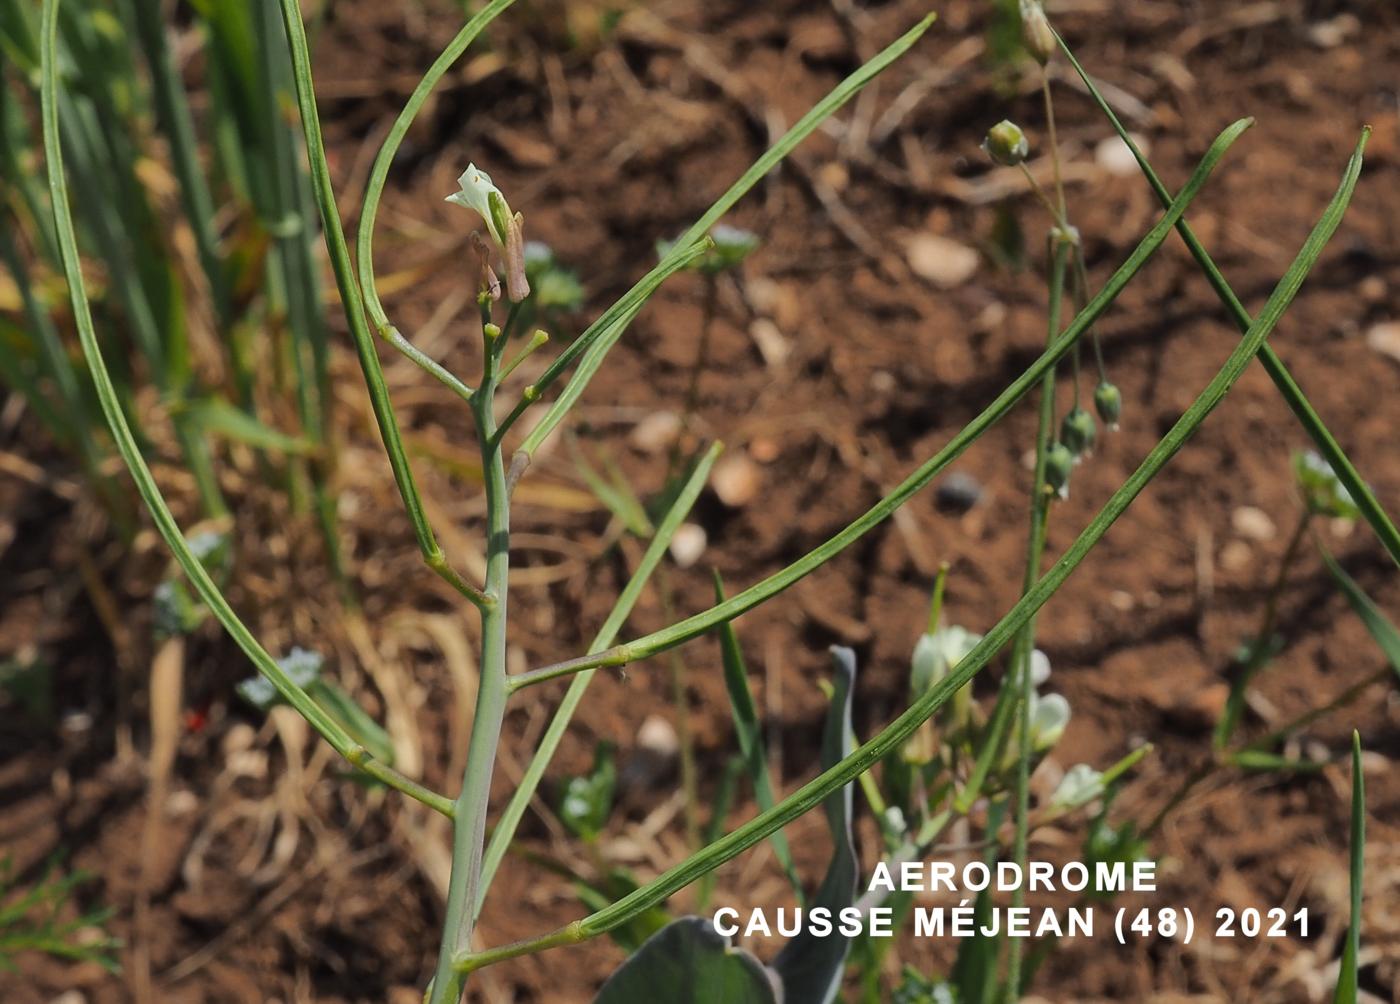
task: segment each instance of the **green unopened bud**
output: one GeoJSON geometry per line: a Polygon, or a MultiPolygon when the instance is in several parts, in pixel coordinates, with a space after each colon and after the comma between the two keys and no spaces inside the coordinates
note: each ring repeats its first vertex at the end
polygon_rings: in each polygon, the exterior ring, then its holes
{"type": "Polygon", "coordinates": [[[1096,424],[1091,414],[1080,407],[1076,406],[1064,415],[1060,432],[1060,440],[1069,450],[1077,460],[1092,451],[1096,437],[1096,424]]]}
{"type": "Polygon", "coordinates": [[[1056,39],[1039,0],[1021,0],[1020,5],[1023,44],[1040,65],[1046,65],[1056,49],[1056,39]]]}
{"type": "Polygon", "coordinates": [[[1008,120],[1003,120],[989,130],[981,147],[993,161],[1002,166],[1016,166],[1021,164],[1027,159],[1029,152],[1028,142],[1024,133],[1019,126],[1008,120]]]}
{"type": "Polygon", "coordinates": [[[1094,393],[1094,403],[1099,416],[1110,430],[1117,430],[1122,408],[1122,396],[1120,390],[1114,385],[1105,380],[1100,382],[1097,386],[1094,393]]]}
{"type": "Polygon", "coordinates": [[[1065,444],[1056,442],[1047,449],[1045,461],[1045,478],[1047,487],[1062,499],[1068,498],[1068,488],[1070,476],[1074,463],[1074,455],[1065,444]]]}

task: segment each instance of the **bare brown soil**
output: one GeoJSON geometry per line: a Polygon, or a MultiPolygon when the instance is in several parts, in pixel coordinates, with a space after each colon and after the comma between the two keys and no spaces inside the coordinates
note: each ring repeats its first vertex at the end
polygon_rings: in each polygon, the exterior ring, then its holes
{"type": "MultiPolygon", "coordinates": [[[[414,1001],[432,968],[447,838],[412,808],[342,781],[336,759],[292,720],[261,725],[231,692],[248,670],[226,638],[205,630],[184,651],[186,718],[161,828],[144,868],[149,596],[166,567],[153,534],[126,556],[62,488],[76,477],[24,420],[4,426],[4,450],[41,466],[43,478],[0,476],[0,654],[38,649],[56,669],[61,728],[5,711],[0,736],[0,845],[30,881],[55,851],[96,874],[84,901],[116,906],[112,930],[128,942],[123,977],[28,956],[0,985],[4,1001],[31,1004],[77,989],[90,1002],[134,1001],[144,951],[160,1001],[414,1001]],[[144,887],[150,920],[133,920],[144,887]]],[[[1022,186],[988,170],[976,147],[991,122],[1014,116],[1044,149],[1036,93],[988,64],[983,3],[949,0],[929,37],[732,214],[764,241],[736,278],[723,280],[692,435],[756,459],[758,495],[736,509],[707,494],[695,511],[710,543],[698,565],[666,575],[678,613],[709,604],[711,565],[735,588],[776,570],[845,525],[951,437],[1036,355],[1043,340],[1044,279],[982,260],[972,278],[942,289],[910,273],[904,248],[919,233],[988,249],[1001,205],[1013,206],[1036,266],[1045,219],[1022,186]],[[752,334],[756,323],[782,334],[787,358],[766,360],[752,334]],[[889,112],[922,79],[929,93],[899,116],[889,112]]],[[[590,318],[654,261],[653,241],[679,233],[786,124],[924,11],[923,3],[674,2],[628,17],[610,41],[557,51],[547,15],[508,26],[444,86],[407,143],[382,215],[379,262],[394,320],[460,373],[476,369],[462,280],[463,216],[440,202],[468,160],[488,168],[539,237],[582,274],[590,318]]],[[[1386,2],[1141,3],[1076,0],[1051,7],[1084,62],[1108,83],[1168,185],[1179,185],[1216,133],[1239,115],[1258,120],[1222,164],[1189,218],[1246,304],[1257,310],[1325,204],[1363,123],[1376,128],[1351,214],[1272,342],[1391,513],[1400,512],[1400,364],[1366,344],[1372,325],[1400,317],[1400,15],[1386,2]]],[[[1054,760],[1107,765],[1145,739],[1156,745],[1115,806],[1119,818],[1150,819],[1186,774],[1204,762],[1233,651],[1253,629],[1298,510],[1287,459],[1306,439],[1257,366],[1041,614],[1039,638],[1075,716],[1054,760]],[[1261,509],[1273,531],[1240,520],[1240,507],[1261,509]]],[[[313,645],[397,737],[401,761],[447,791],[465,738],[457,701],[472,698],[475,621],[418,563],[347,347],[336,358],[344,441],[337,487],[361,618],[343,612],[310,518],[287,514],[244,455],[228,457],[225,488],[238,502],[239,565],[233,597],[273,650],[313,645]]],[[[1153,844],[1165,879],[1158,900],[1210,917],[1218,906],[1308,905],[1315,917],[1310,938],[1119,947],[1104,939],[1067,945],[1040,972],[1035,992],[1048,1001],[1329,1001],[1345,918],[1348,775],[1340,763],[1311,776],[1219,774],[1170,815],[1153,844]]],[[[867,736],[904,707],[907,665],[937,564],[950,562],[949,619],[984,630],[1018,598],[1022,574],[1033,408],[1022,406],[957,462],[985,491],[969,513],[940,511],[931,492],[739,627],[788,786],[814,772],[828,644],[854,645],[862,663],[855,725],[867,736]]],[[[1123,428],[1075,473],[1071,500],[1054,510],[1049,553],[1060,552],[1216,371],[1237,336],[1182,246],[1173,238],[1101,325],[1109,367],[1126,400],[1123,428]]],[[[563,442],[532,470],[521,496],[511,658],[526,667],[582,652],[639,553],[584,490],[563,442]]],[[[317,73],[343,208],[350,213],[386,121],[460,21],[447,4],[401,5],[345,0],[317,40],[317,73]]],[[[637,422],[684,399],[702,321],[703,281],[680,276],[654,298],[590,389],[573,428],[592,457],[610,456],[645,494],[661,487],[666,456],[635,447],[637,422]]],[[[1392,680],[1308,728],[1302,749],[1341,754],[1354,727],[1370,753],[1365,987],[1377,1000],[1400,1000],[1399,705],[1392,680]]],[[[1280,617],[1288,648],[1260,679],[1247,730],[1258,733],[1334,696],[1384,664],[1310,549],[1289,579],[1280,617]]],[[[471,418],[417,369],[384,357],[443,543],[469,568],[480,558],[481,499],[467,465],[471,418]]],[[[1072,208],[1099,283],[1154,221],[1158,208],[1139,176],[1106,172],[1093,153],[1109,129],[1065,80],[1058,97],[1072,208]]],[[[543,801],[608,738],[631,763],[643,720],[675,715],[667,660],[598,678],[551,772],[543,801]]],[[[686,854],[685,812],[675,775],[630,772],[604,851],[645,879],[686,854]]],[[[603,940],[490,969],[471,992],[482,1001],[586,1001],[623,953],[603,940]]],[[[583,914],[569,885],[520,855],[506,861],[480,931],[484,945],[531,935],[583,914]]],[[[686,706],[701,771],[700,818],[734,741],[715,645],[707,639],[682,650],[686,706]]],[[[1400,611],[1395,571],[1365,527],[1326,526],[1320,536],[1387,611],[1400,611]]],[[[563,686],[532,690],[509,713],[496,793],[504,804],[563,686]]],[[[719,902],[781,904],[782,879],[766,846],[718,873],[719,902]]],[[[522,827],[522,851],[590,867],[546,809],[522,827]]],[[[800,866],[815,881],[826,851],[819,819],[792,828],[800,866]]],[[[950,947],[908,940],[895,955],[928,971],[947,966],[950,947]]],[[[1072,856],[1081,828],[1071,823],[1038,834],[1037,854],[1072,856]]],[[[656,589],[640,602],[629,636],[668,622],[656,589]]],[[[867,863],[879,852],[868,818],[860,830],[867,863]]],[[[161,479],[188,502],[190,488],[168,467],[161,479]]],[[[746,796],[730,824],[754,813],[746,796]]]]}

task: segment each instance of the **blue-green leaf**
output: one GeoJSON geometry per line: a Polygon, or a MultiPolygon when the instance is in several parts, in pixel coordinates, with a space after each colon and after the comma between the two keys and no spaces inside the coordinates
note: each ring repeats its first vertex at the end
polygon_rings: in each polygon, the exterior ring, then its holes
{"type": "Polygon", "coordinates": [[[778,1004],[779,997],[770,974],[757,959],[745,951],[731,947],[727,938],[717,932],[709,919],[688,916],[666,926],[612,974],[595,999],[595,1004],[719,1004],[778,1004]]]}
{"type": "MultiPolygon", "coordinates": [[[[824,938],[813,935],[807,926],[785,946],[772,965],[781,978],[786,1000],[807,1004],[831,1004],[837,993],[852,940],[836,930],[824,938]]],[[[855,900],[859,868],[852,837],[853,785],[849,783],[828,794],[823,804],[832,838],[833,858],[812,907],[828,909],[835,918],[855,900]]],[[[856,671],[855,654],[846,647],[831,648],[835,672],[835,684],[824,729],[822,748],[822,770],[828,770],[848,756],[854,747],[851,707],[856,671]]]]}

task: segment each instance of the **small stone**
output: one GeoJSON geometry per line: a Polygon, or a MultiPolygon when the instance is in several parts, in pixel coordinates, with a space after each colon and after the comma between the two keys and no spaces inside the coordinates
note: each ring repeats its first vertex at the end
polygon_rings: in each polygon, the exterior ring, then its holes
{"type": "Polygon", "coordinates": [[[681,418],[673,412],[664,410],[650,413],[634,426],[629,438],[630,443],[637,449],[644,453],[651,454],[659,453],[668,448],[676,441],[681,429],[681,418]]]}
{"type": "Polygon", "coordinates": [[[931,234],[917,234],[906,243],[906,255],[910,268],[915,274],[941,288],[954,288],[968,281],[976,272],[980,264],[980,256],[976,250],[951,239],[931,234]]]}
{"type": "Polygon", "coordinates": [[[69,990],[52,999],[48,1004],[87,1004],[87,998],[80,992],[76,990],[69,990]]]}
{"type": "Polygon", "coordinates": [[[1108,599],[1109,603],[1114,609],[1124,613],[1132,611],[1137,604],[1132,594],[1124,590],[1115,590],[1109,593],[1108,599]]]}
{"type": "Polygon", "coordinates": [[[744,451],[736,451],[721,458],[715,466],[711,478],[711,485],[722,503],[732,508],[741,508],[753,500],[758,491],[761,476],[757,466],[744,451]]]}
{"type": "MultiPolygon", "coordinates": [[[[1116,176],[1133,176],[1139,172],[1139,166],[1131,150],[1121,137],[1114,135],[1101,140],[1095,148],[1095,160],[1098,165],[1110,174],[1116,176]]],[[[1149,146],[1143,137],[1130,133],[1132,140],[1146,157],[1149,151],[1149,146]]]]}
{"type": "Polygon", "coordinates": [[[671,555],[677,566],[683,569],[693,566],[703,554],[707,546],[707,534],[703,527],[693,523],[685,523],[678,527],[673,537],[669,549],[671,555]]]}
{"type": "Polygon", "coordinates": [[[780,444],[775,439],[768,437],[757,437],[749,443],[749,452],[753,459],[762,464],[769,464],[778,459],[781,454],[780,444]]]}
{"type": "Polygon", "coordinates": [[[659,757],[667,759],[677,756],[680,747],[677,732],[670,722],[657,715],[651,715],[644,720],[637,734],[636,743],[639,748],[659,757]]]}
{"type": "Polygon", "coordinates": [[[1376,324],[1369,329],[1366,336],[1366,341],[1368,346],[1400,363],[1400,322],[1394,321],[1388,321],[1376,324]]]}
{"type": "Polygon", "coordinates": [[[962,514],[969,511],[978,504],[984,494],[984,489],[974,477],[961,471],[952,471],[938,482],[935,491],[935,504],[940,511],[962,514]]]}
{"type": "Polygon", "coordinates": [[[1307,32],[1309,40],[1318,48],[1329,49],[1338,47],[1358,32],[1362,24],[1354,14],[1344,13],[1330,19],[1318,22],[1310,26],[1307,32]]]}
{"type": "Polygon", "coordinates": [[[1373,304],[1379,304],[1385,300],[1389,289],[1384,279],[1378,275],[1369,275],[1358,284],[1357,290],[1362,299],[1373,304]]]}
{"type": "Polygon", "coordinates": [[[1250,567],[1254,561],[1253,549],[1245,542],[1241,540],[1232,540],[1225,544],[1221,551],[1219,561],[1223,570],[1233,573],[1240,572],[1250,567]]]}
{"type": "Polygon", "coordinates": [[[1247,540],[1258,542],[1265,542],[1275,538],[1277,531],[1274,521],[1262,510],[1253,506],[1242,506],[1235,509],[1231,517],[1232,526],[1236,533],[1247,540]]]}

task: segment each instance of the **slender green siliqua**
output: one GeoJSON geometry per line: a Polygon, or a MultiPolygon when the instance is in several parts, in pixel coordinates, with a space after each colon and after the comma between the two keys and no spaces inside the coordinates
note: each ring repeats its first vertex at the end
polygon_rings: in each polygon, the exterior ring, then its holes
{"type": "Polygon", "coordinates": [[[1280,320],[1341,220],[1360,173],[1363,152],[1369,132],[1362,134],[1336,194],[1293,262],[1246,333],[1217,374],[1069,548],[951,672],[872,739],[779,803],[612,905],[540,937],[458,957],[457,968],[466,973],[498,962],[562,945],[582,942],[620,926],[817,806],[829,793],[849,782],[893,751],[989,663],[1068,577],[1151,480],[1186,443],[1234,385],[1280,320]]]}
{"type": "Polygon", "coordinates": [[[377,292],[373,262],[373,235],[378,209],[393,160],[405,136],[424,104],[444,75],[485,28],[498,16],[513,4],[516,0],[494,0],[465,24],[423,76],[389,130],[372,166],[361,208],[356,235],[356,254],[359,279],[370,319],[376,331],[397,350],[450,389],[465,401],[470,401],[473,393],[471,388],[415,346],[390,323],[377,292]]]}
{"type": "MultiPolygon", "coordinates": [[[[1400,531],[1380,504],[1368,483],[1363,479],[1272,346],[1266,345],[1259,355],[1261,363],[1297,419],[1349,492],[1360,510],[1393,560],[1400,565],[1400,531]]],[[[1204,272],[1213,289],[1242,332],[1248,330],[1252,318],[1183,217],[1176,227],[1193,257],[1204,272]]],[[[1116,132],[1130,150],[1157,197],[1165,206],[1170,200],[1169,193],[1137,145],[1063,39],[1059,38],[1061,49],[1116,132]]]]}
{"type": "Polygon", "coordinates": [[[621,646],[537,669],[515,677],[515,689],[592,668],[625,665],[692,639],[772,598],[839,553],[882,521],[935,478],[975,440],[1016,404],[1073,346],[1076,341],[1098,319],[1161,244],[1231,144],[1253,123],[1243,118],[1219,134],[1169,210],[1056,342],[942,449],[912,473],[886,497],[822,545],[789,566],[721,603],[678,623],[621,646]]]}
{"type": "Polygon", "coordinates": [[[325,241],[373,410],[405,509],[409,515],[420,551],[429,567],[477,607],[484,610],[492,602],[482,590],[468,583],[447,562],[426,517],[390,400],[384,376],[366,320],[364,301],[356,281],[331,182],[316,103],[305,30],[297,0],[279,0],[291,55],[296,94],[311,168],[313,190],[322,219],[325,241]]]}
{"type": "MultiPolygon", "coordinates": [[[[1015,823],[1014,855],[1016,861],[1023,869],[1027,866],[1028,843],[1031,711],[1032,682],[1031,665],[1035,642],[1035,618],[1032,614],[1016,639],[1012,663],[1017,679],[1019,719],[1014,819],[1015,823]]],[[[1030,523],[1023,596],[1031,591],[1040,577],[1047,532],[1049,509],[1052,498],[1046,483],[1046,457],[1055,432],[1055,373],[1051,368],[1042,379],[1036,445],[1036,457],[1031,494],[1030,523]]],[[[1066,268],[1066,256],[1070,250],[1059,227],[1052,228],[1047,332],[1047,345],[1053,344],[1058,334],[1066,268]]],[[[1008,1000],[1018,1000],[1021,980],[1021,939],[1010,938],[1007,976],[1008,1000]]],[[[1024,907],[1024,890],[1018,887],[1013,893],[1013,907],[1024,907]]]]}
{"type": "Polygon", "coordinates": [[[57,76],[57,25],[60,0],[43,0],[41,27],[42,58],[41,115],[46,166],[57,245],[72,304],[75,325],[101,408],[118,450],[163,540],[201,599],[258,670],[333,748],[360,770],[440,812],[451,816],[453,803],[376,760],[289,678],[242,622],[187,543],[151,473],[131,431],[97,339],[80,262],[64,166],[58,112],[60,92],[57,76]]]}
{"type": "MultiPolygon", "coordinates": [[[[508,850],[516,830],[596,671],[579,674],[573,679],[494,829],[485,854],[476,911],[479,917],[488,888],[508,850]]],[[[675,533],[695,504],[723,447],[716,442],[698,461],[686,479],[681,491],[659,524],[638,565],[591,644],[590,651],[600,651],[612,643],[666,552],[675,533]]]]}

